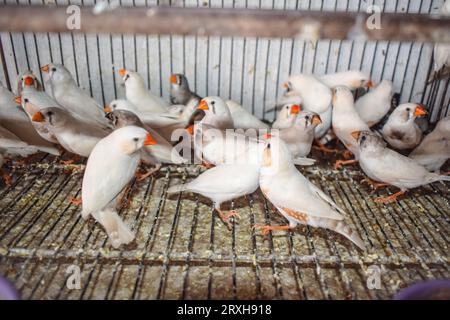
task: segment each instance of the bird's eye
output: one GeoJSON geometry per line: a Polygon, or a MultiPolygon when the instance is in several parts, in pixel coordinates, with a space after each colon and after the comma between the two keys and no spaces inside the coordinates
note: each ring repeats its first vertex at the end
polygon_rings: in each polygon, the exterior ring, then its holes
{"type": "Polygon", "coordinates": [[[289,109],[289,106],[284,107],[287,109],[289,109]]]}
{"type": "Polygon", "coordinates": [[[271,144],[269,143],[267,146],[268,150],[269,149],[271,148],[271,144]]]}
{"type": "Polygon", "coordinates": [[[53,66],[51,70],[54,72],[56,71],[56,68],[54,67],[53,66]]]}
{"type": "Polygon", "coordinates": [[[308,120],[309,120],[309,116],[305,116],[305,119],[308,120]]]}
{"type": "Polygon", "coordinates": [[[362,136],[361,138],[361,142],[362,140],[363,142],[366,140],[366,136],[362,136]]]}
{"type": "Polygon", "coordinates": [[[214,105],[215,105],[215,101],[211,101],[211,104],[214,105]]]}
{"type": "Polygon", "coordinates": [[[405,108],[407,109],[405,110],[409,112],[410,110],[410,108],[405,108]]]}
{"type": "Polygon", "coordinates": [[[136,142],[140,141],[139,140],[139,138],[135,137],[133,140],[136,142]]]}
{"type": "Polygon", "coordinates": [[[52,116],[53,114],[53,112],[51,111],[47,113],[49,114],[47,115],[52,116]]]}
{"type": "Polygon", "coordinates": [[[24,99],[24,102],[27,103],[28,103],[29,100],[28,99],[24,99]]]}

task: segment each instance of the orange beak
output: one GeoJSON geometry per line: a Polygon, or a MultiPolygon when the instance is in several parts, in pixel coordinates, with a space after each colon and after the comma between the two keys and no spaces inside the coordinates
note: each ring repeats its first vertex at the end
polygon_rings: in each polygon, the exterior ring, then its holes
{"type": "Polygon", "coordinates": [[[41,112],[37,112],[33,115],[32,120],[34,122],[42,122],[44,121],[44,117],[42,113],[41,112]]]}
{"type": "Polygon", "coordinates": [[[32,77],[27,76],[26,78],[25,76],[24,82],[26,86],[32,86],[34,83],[34,81],[32,77]]]}
{"type": "Polygon", "coordinates": [[[369,80],[366,85],[367,88],[371,88],[374,87],[374,82],[373,84],[372,80],[369,80]]]}
{"type": "Polygon", "coordinates": [[[201,100],[199,105],[198,108],[198,109],[206,111],[206,110],[210,110],[209,109],[207,102],[205,100],[201,100]]]}
{"type": "Polygon", "coordinates": [[[300,107],[300,106],[295,104],[291,106],[291,110],[290,113],[293,114],[297,114],[299,113],[301,108],[300,107]]]}
{"type": "Polygon", "coordinates": [[[156,140],[152,137],[150,133],[148,133],[146,137],[146,140],[144,142],[144,146],[156,145],[157,144],[156,140]]]}
{"type": "Polygon", "coordinates": [[[118,71],[118,74],[122,77],[124,77],[126,73],[126,70],[122,68],[123,69],[119,69],[118,71]]]}
{"type": "Polygon", "coordinates": [[[423,116],[427,114],[427,112],[424,107],[423,107],[419,105],[417,105],[414,112],[414,115],[417,117],[423,116]]]}
{"type": "Polygon", "coordinates": [[[104,107],[104,111],[105,113],[109,113],[112,112],[112,108],[108,105],[105,105],[104,107]]]}
{"type": "Polygon", "coordinates": [[[177,84],[177,76],[174,74],[172,74],[170,78],[170,83],[175,84],[177,84]]]}
{"type": "Polygon", "coordinates": [[[266,140],[270,140],[268,139],[272,138],[272,134],[268,133],[267,133],[263,135],[263,138],[266,140]]]}
{"type": "Polygon", "coordinates": [[[17,105],[22,105],[22,100],[20,96],[16,96],[18,97],[15,97],[15,101],[17,105]]]}
{"type": "Polygon", "coordinates": [[[194,130],[194,126],[192,125],[190,125],[190,126],[186,128],[186,131],[191,135],[193,135],[194,130]]]}
{"type": "Polygon", "coordinates": [[[322,123],[321,119],[319,115],[314,115],[312,118],[312,124],[314,125],[318,125],[322,123]]]}
{"type": "Polygon", "coordinates": [[[357,142],[361,133],[361,131],[355,131],[351,133],[351,135],[357,142]]]}
{"type": "Polygon", "coordinates": [[[42,68],[41,66],[41,71],[48,73],[49,71],[49,65],[47,64],[46,66],[45,64],[42,68]]]}
{"type": "Polygon", "coordinates": [[[289,87],[288,83],[286,81],[284,84],[283,82],[283,87],[286,89],[290,88],[289,87]]]}

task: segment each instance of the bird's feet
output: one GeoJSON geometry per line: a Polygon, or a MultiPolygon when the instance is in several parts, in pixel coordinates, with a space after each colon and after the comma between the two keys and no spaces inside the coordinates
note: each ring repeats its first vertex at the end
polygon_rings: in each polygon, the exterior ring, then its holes
{"type": "Polygon", "coordinates": [[[341,152],[343,157],[346,159],[348,159],[352,157],[353,155],[353,153],[352,152],[348,150],[345,150],[341,152]]]}
{"type": "Polygon", "coordinates": [[[73,205],[78,206],[82,204],[82,199],[81,197],[79,198],[72,198],[69,200],[69,204],[70,203],[73,205]]]}
{"type": "Polygon", "coordinates": [[[269,231],[280,230],[289,230],[292,228],[288,225],[284,226],[279,226],[261,225],[257,225],[257,224],[253,226],[253,229],[259,229],[261,230],[261,234],[262,236],[266,236],[271,232],[269,231]]]}
{"type": "Polygon", "coordinates": [[[61,159],[60,164],[67,166],[74,165],[75,163],[80,161],[81,159],[81,157],[80,157],[76,155],[77,156],[75,156],[68,160],[62,160],[61,159]]]}
{"type": "Polygon", "coordinates": [[[236,217],[240,219],[240,217],[238,213],[234,210],[230,210],[228,213],[224,213],[224,212],[218,209],[215,210],[218,212],[218,213],[221,220],[226,224],[228,229],[231,230],[232,228],[232,226],[230,220],[232,217],[236,217]]]}
{"type": "Polygon", "coordinates": [[[374,201],[378,203],[389,203],[395,201],[399,196],[403,195],[406,191],[403,191],[401,190],[389,196],[385,197],[380,197],[375,199],[374,201]]]}
{"type": "Polygon", "coordinates": [[[372,188],[372,192],[370,193],[374,193],[377,190],[384,187],[389,186],[389,184],[383,183],[378,182],[373,180],[369,178],[363,178],[365,179],[361,180],[362,183],[366,183],[372,188]]]}
{"type": "Polygon", "coordinates": [[[6,186],[8,186],[8,187],[12,185],[13,179],[11,175],[7,174],[3,173],[5,174],[2,174],[2,177],[6,186]]]}
{"type": "Polygon", "coordinates": [[[313,146],[313,148],[321,151],[325,153],[339,153],[339,150],[337,149],[332,149],[327,147],[323,144],[317,139],[316,138],[315,142],[317,145],[318,146],[313,146]]]}
{"type": "Polygon", "coordinates": [[[216,166],[214,165],[209,163],[204,160],[202,160],[201,166],[207,169],[211,169],[212,168],[216,166]]]}
{"type": "Polygon", "coordinates": [[[355,162],[359,162],[358,161],[354,159],[352,160],[337,160],[335,163],[335,169],[341,169],[343,165],[347,165],[357,163],[355,162]]]}

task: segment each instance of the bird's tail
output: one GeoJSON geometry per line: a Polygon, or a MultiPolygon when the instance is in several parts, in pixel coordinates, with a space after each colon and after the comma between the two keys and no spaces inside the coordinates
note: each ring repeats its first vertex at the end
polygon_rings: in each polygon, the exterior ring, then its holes
{"type": "Polygon", "coordinates": [[[127,244],[134,240],[134,235],[129,228],[119,216],[116,210],[112,209],[106,209],[98,214],[98,221],[105,229],[107,233],[113,247],[117,249],[121,244],[127,244]]]}
{"type": "Polygon", "coordinates": [[[326,228],[334,231],[344,236],[351,241],[362,250],[365,250],[365,245],[364,243],[357,232],[352,229],[349,225],[344,222],[344,220],[340,220],[326,219],[325,224],[326,225],[321,225],[326,228]]]}
{"type": "Polygon", "coordinates": [[[313,165],[316,161],[315,159],[303,157],[297,157],[293,159],[294,164],[297,165],[304,166],[308,166],[313,165]]]}
{"type": "Polygon", "coordinates": [[[61,153],[57,148],[53,147],[37,146],[37,147],[40,151],[48,153],[56,156],[60,156],[61,154],[61,153]]]}
{"type": "Polygon", "coordinates": [[[175,185],[168,188],[167,193],[171,194],[172,193],[178,193],[187,190],[188,186],[188,184],[177,184],[179,185],[175,185]]]}
{"type": "Polygon", "coordinates": [[[439,181],[450,181],[450,176],[448,175],[439,175],[439,181]]]}

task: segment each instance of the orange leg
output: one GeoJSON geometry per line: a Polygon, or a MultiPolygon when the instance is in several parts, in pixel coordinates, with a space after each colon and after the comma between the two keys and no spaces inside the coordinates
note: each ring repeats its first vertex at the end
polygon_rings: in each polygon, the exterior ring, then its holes
{"type": "Polygon", "coordinates": [[[232,228],[232,226],[229,220],[230,220],[231,217],[236,217],[240,218],[239,214],[236,211],[232,210],[227,213],[227,214],[225,213],[221,210],[217,208],[215,210],[217,211],[221,220],[226,224],[228,229],[231,230],[232,228]]]}
{"type": "Polygon", "coordinates": [[[204,160],[202,160],[202,162],[201,166],[206,167],[204,168],[209,169],[215,167],[215,165],[209,163],[204,160]]]}
{"type": "Polygon", "coordinates": [[[401,190],[389,196],[385,197],[376,198],[374,201],[378,203],[387,203],[395,201],[399,196],[403,195],[406,191],[405,190],[401,190]]]}
{"type": "Polygon", "coordinates": [[[279,230],[289,230],[292,228],[288,225],[284,226],[278,226],[260,225],[254,225],[253,228],[256,229],[260,229],[262,230],[261,235],[266,236],[268,235],[270,231],[279,230]]]}
{"type": "Polygon", "coordinates": [[[373,180],[369,178],[365,178],[360,182],[365,182],[371,186],[373,190],[371,191],[374,192],[379,189],[390,185],[386,183],[381,183],[373,180]]]}
{"type": "Polygon", "coordinates": [[[352,152],[348,150],[344,150],[342,153],[343,157],[346,159],[348,159],[352,157],[353,155],[353,153],[352,152]]]}
{"type": "Polygon", "coordinates": [[[341,169],[343,165],[353,164],[358,162],[358,160],[353,159],[351,160],[337,160],[335,163],[335,169],[341,169]]]}
{"type": "Polygon", "coordinates": [[[76,206],[78,206],[82,204],[82,199],[81,197],[79,198],[72,198],[68,201],[72,204],[76,206]]]}
{"type": "Polygon", "coordinates": [[[11,175],[4,173],[3,172],[2,177],[5,183],[8,187],[12,185],[12,183],[13,179],[11,175]]]}
{"type": "Polygon", "coordinates": [[[332,149],[327,147],[323,144],[321,143],[319,139],[315,139],[315,144],[316,142],[317,146],[312,147],[326,153],[337,153],[340,151],[337,149],[332,149]]]}
{"type": "Polygon", "coordinates": [[[80,161],[81,159],[81,157],[79,155],[75,155],[72,157],[73,158],[68,160],[62,161],[59,162],[63,165],[67,165],[66,166],[72,165],[76,162],[80,161]]]}

